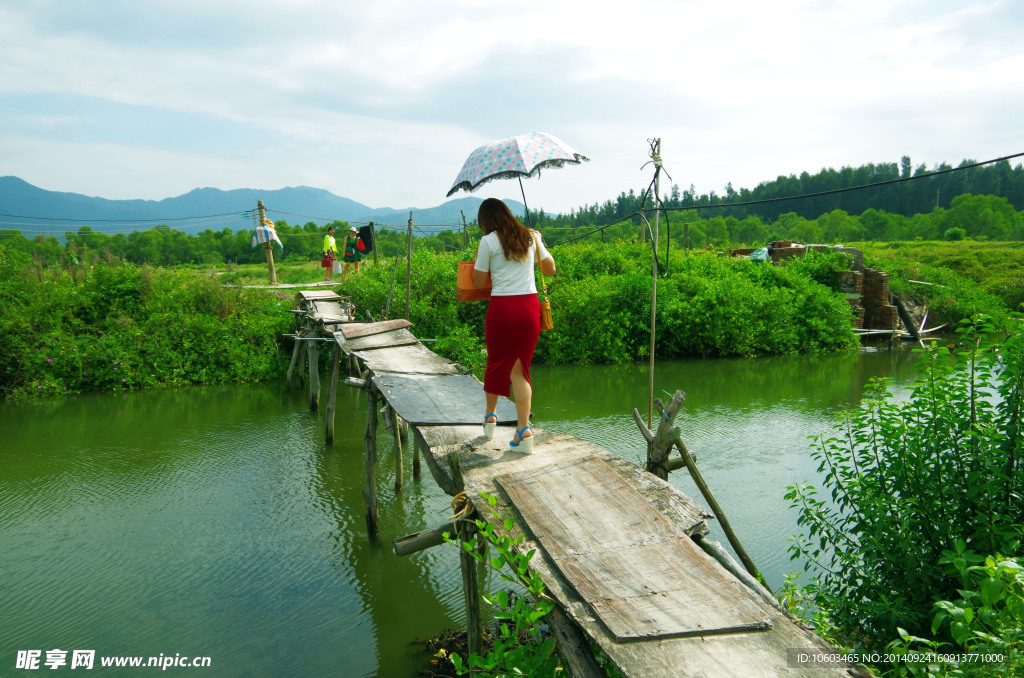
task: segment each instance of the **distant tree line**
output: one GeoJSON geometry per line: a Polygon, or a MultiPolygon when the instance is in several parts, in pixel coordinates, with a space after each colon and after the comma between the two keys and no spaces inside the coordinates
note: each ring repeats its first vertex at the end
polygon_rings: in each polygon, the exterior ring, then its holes
{"type": "MultiPolygon", "coordinates": [[[[806,171],[799,175],[780,176],[773,181],[763,182],[753,189],[734,190],[730,182],[720,196],[714,191],[699,196],[692,185],[685,191],[674,185],[661,201],[668,208],[696,209],[702,213],[709,210],[712,216],[732,216],[741,220],[753,215],[765,222],[773,222],[780,214],[791,213],[808,220],[839,209],[851,214],[861,214],[869,209],[907,217],[931,212],[934,207],[950,207],[954,198],[962,194],[991,195],[1005,198],[1018,209],[1024,209],[1024,164],[1013,167],[1006,160],[979,167],[969,167],[977,162],[965,159],[958,167],[969,168],[955,171],[951,165],[943,163],[929,169],[923,164],[913,168],[910,156],[904,156],[899,163],[868,164],[857,168],[823,169],[813,176],[806,171]],[[877,187],[805,198],[783,199],[795,196],[808,196],[894,181],[877,187]],[[754,205],[737,205],[757,201],[773,201],[754,205]]],[[[535,223],[563,226],[592,224],[602,226],[621,220],[655,203],[655,198],[631,190],[601,204],[584,206],[565,215],[548,215],[530,210],[535,223]]]]}
{"type": "MultiPolygon", "coordinates": [[[[663,197],[658,239],[679,248],[759,246],[778,239],[820,243],[915,240],[1024,240],[1024,214],[1016,209],[1024,203],[1024,166],[1011,167],[1008,161],[931,176],[924,175],[954,168],[945,164],[928,171],[923,164],[912,170],[909,156],[898,164],[869,165],[782,177],[749,190],[734,191],[730,183],[723,194],[696,195],[692,187],[684,192],[675,186],[663,197]],[[738,204],[785,197],[825,193],[917,176],[918,179],[852,191],[749,205],[738,204]]],[[[23,237],[18,230],[0,230],[0,243],[29,253],[43,264],[100,260],[167,266],[264,262],[263,246],[252,248],[252,230],[209,229],[192,236],[163,225],[146,231],[109,235],[86,226],[65,233],[64,242],[54,236],[23,237]]],[[[525,222],[542,231],[549,246],[582,238],[608,241],[618,239],[643,240],[650,236],[639,214],[643,210],[653,222],[654,199],[631,190],[612,200],[557,215],[531,210],[525,222]]],[[[275,257],[290,263],[319,259],[327,226],[336,226],[339,250],[350,225],[346,222],[290,224],[281,219],[274,224],[285,250],[274,244],[275,257]]],[[[468,228],[435,233],[414,228],[415,247],[440,251],[462,251],[471,256],[480,233],[473,221],[468,228]]],[[[378,255],[389,258],[406,252],[408,236],[406,230],[380,226],[376,231],[378,255]]]]}

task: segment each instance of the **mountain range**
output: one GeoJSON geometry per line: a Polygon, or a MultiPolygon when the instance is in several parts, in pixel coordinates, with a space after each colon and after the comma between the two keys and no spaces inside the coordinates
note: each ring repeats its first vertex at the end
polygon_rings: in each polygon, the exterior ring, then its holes
{"type": "MultiPolygon", "coordinates": [[[[413,223],[421,227],[461,225],[463,212],[468,222],[474,220],[482,197],[462,197],[431,208],[373,208],[322,189],[302,186],[273,190],[197,188],[185,194],[161,200],[112,200],[66,192],[47,191],[13,176],[0,177],[0,229],[17,229],[25,234],[50,233],[58,236],[66,231],[76,231],[83,225],[102,232],[124,232],[128,230],[145,230],[161,224],[193,235],[208,228],[218,231],[226,227],[233,230],[252,228],[253,222],[249,213],[256,209],[258,200],[262,200],[269,218],[275,221],[282,219],[293,225],[314,222],[321,224],[335,220],[357,223],[370,221],[405,226],[412,212],[413,223]]],[[[524,209],[522,203],[508,200],[512,212],[521,214],[524,209]]]]}

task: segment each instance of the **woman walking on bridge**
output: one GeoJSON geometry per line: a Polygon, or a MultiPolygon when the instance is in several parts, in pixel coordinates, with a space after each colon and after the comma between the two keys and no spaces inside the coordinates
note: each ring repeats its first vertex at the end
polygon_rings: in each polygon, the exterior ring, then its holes
{"type": "Polygon", "coordinates": [[[477,287],[485,286],[488,272],[491,276],[492,288],[485,323],[485,337],[487,360],[484,382],[486,405],[484,424],[485,435],[491,439],[497,420],[495,412],[499,396],[514,396],[517,414],[517,428],[510,445],[528,454],[532,452],[533,438],[529,421],[532,397],[529,369],[540,332],[540,308],[534,274],[534,261],[539,259],[542,272],[547,275],[555,275],[555,262],[545,247],[539,233],[523,226],[502,201],[489,197],[481,203],[478,213],[478,223],[485,236],[480,241],[472,278],[477,287]]]}

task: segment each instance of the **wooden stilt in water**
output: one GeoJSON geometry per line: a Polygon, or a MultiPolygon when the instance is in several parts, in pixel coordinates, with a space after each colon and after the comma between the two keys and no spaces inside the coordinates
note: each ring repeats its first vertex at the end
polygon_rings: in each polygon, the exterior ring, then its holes
{"type": "MultiPolygon", "coordinates": [[[[477,574],[477,560],[463,546],[460,550],[460,565],[463,581],[467,618],[467,643],[469,653],[482,654],[483,644],[483,625],[477,574]]],[[[456,539],[463,542],[472,542],[477,533],[475,523],[471,520],[463,518],[457,521],[458,530],[456,534],[456,539]]],[[[464,491],[464,484],[457,452],[450,452],[448,459],[454,484],[458,492],[464,491]]]]}
{"type": "Polygon", "coordinates": [[[413,462],[413,475],[414,479],[418,479],[421,475],[421,463],[420,459],[421,445],[425,446],[425,444],[417,434],[415,437],[415,442],[412,447],[414,453],[413,462]]]}
{"type": "Polygon", "coordinates": [[[326,426],[326,435],[325,440],[327,444],[332,444],[334,439],[335,425],[336,399],[340,368],[341,347],[335,342],[332,354],[332,366],[329,384],[327,407],[325,412],[326,426]]]}
{"type": "Polygon", "coordinates": [[[319,370],[319,350],[317,341],[307,341],[307,360],[309,372],[309,389],[310,397],[309,406],[311,411],[316,412],[319,408],[320,387],[319,370]]]}
{"type": "Polygon", "coordinates": [[[376,469],[377,461],[376,434],[378,423],[377,405],[378,391],[371,380],[366,380],[367,416],[366,429],[364,437],[365,449],[365,471],[366,487],[363,493],[367,504],[366,521],[368,534],[372,539],[376,539],[378,532],[378,509],[376,485],[376,469]]]}
{"type": "Polygon", "coordinates": [[[557,605],[545,618],[555,636],[559,652],[568,670],[568,674],[574,678],[604,678],[608,674],[600,667],[591,650],[589,642],[579,626],[570,619],[557,605]]]}
{"type": "Polygon", "coordinates": [[[395,455],[395,492],[400,492],[403,482],[403,454],[401,428],[400,422],[404,423],[402,419],[396,413],[392,411],[395,455]]]}
{"type": "Polygon", "coordinates": [[[303,342],[299,340],[302,336],[302,332],[300,331],[296,333],[294,348],[286,376],[286,390],[290,390],[293,375],[297,362],[298,362],[301,348],[303,342]]]}
{"type": "MultiPolygon", "coordinates": [[[[467,618],[467,643],[469,653],[478,655],[482,654],[483,644],[483,627],[477,575],[477,560],[464,548],[460,548],[460,564],[464,590],[467,618]]],[[[461,527],[458,538],[464,541],[471,541],[476,534],[476,527],[471,521],[460,521],[461,527]]]]}

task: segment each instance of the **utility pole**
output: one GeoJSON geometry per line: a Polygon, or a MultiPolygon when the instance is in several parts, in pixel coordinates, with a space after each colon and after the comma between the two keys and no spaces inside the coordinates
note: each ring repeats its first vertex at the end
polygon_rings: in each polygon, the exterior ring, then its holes
{"type": "Polygon", "coordinates": [[[405,320],[411,320],[410,300],[411,280],[411,263],[413,242],[412,229],[413,225],[412,212],[410,212],[408,223],[407,250],[407,282],[406,299],[405,320]]]}
{"type": "MultiPolygon", "coordinates": [[[[270,276],[270,281],[272,285],[278,285],[272,250],[272,241],[268,238],[264,244],[266,257],[270,276]]],[[[262,200],[258,200],[258,209],[260,222],[258,227],[262,227],[263,222],[266,218],[266,211],[262,200]]]]}

